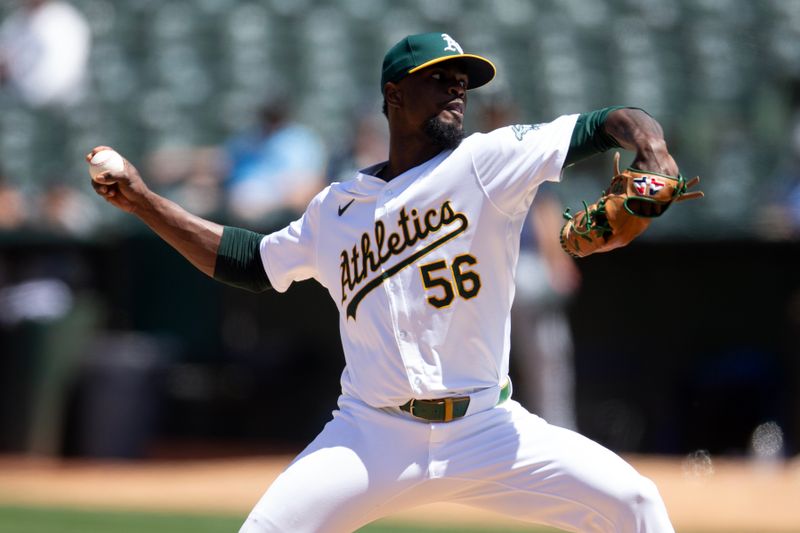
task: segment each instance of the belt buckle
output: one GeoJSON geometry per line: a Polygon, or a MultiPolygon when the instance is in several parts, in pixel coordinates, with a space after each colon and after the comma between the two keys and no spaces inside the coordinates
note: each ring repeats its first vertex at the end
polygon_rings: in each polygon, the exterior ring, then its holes
{"type": "Polygon", "coordinates": [[[445,410],[444,417],[444,422],[449,422],[453,420],[453,398],[449,397],[443,399],[444,403],[445,410]]]}
{"type": "Polygon", "coordinates": [[[409,403],[409,413],[413,416],[417,417],[417,416],[414,411],[415,404],[416,400],[416,398],[412,398],[409,403]]]}
{"type": "MultiPolygon", "coordinates": [[[[437,400],[421,400],[419,401],[427,402],[433,405],[444,406],[444,412],[442,418],[438,421],[445,422],[451,422],[454,418],[454,400],[463,400],[464,398],[460,397],[456,398],[448,397],[437,400]]],[[[419,415],[415,412],[415,407],[417,402],[417,398],[412,398],[409,402],[408,407],[408,411],[412,416],[430,421],[437,421],[429,419],[427,417],[419,415]]]]}
{"type": "MultiPolygon", "coordinates": [[[[454,403],[453,398],[447,397],[435,402],[444,405],[444,414],[441,422],[449,422],[453,420],[453,407],[454,403]]],[[[414,398],[410,400],[409,407],[409,411],[411,415],[420,418],[427,419],[415,413],[415,405],[417,400],[418,399],[414,398]]]]}

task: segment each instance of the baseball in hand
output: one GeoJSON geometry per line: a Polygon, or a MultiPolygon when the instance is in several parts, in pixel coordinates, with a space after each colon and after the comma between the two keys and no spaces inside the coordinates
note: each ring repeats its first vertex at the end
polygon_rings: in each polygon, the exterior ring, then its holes
{"type": "Polygon", "coordinates": [[[98,152],[94,155],[89,163],[89,173],[92,179],[95,179],[97,175],[105,171],[120,172],[124,170],[124,161],[121,155],[114,150],[106,149],[98,152]]]}

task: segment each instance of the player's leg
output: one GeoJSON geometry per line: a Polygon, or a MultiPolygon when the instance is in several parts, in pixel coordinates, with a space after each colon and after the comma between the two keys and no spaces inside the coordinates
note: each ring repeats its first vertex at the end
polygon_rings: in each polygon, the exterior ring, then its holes
{"type": "Polygon", "coordinates": [[[452,442],[458,443],[458,450],[446,452],[452,454],[446,477],[463,479],[466,488],[453,501],[488,509],[529,522],[553,526],[569,531],[589,531],[623,533],[663,533],[673,531],[663,502],[654,484],[636,472],[628,463],[606,448],[572,431],[548,424],[540,418],[525,411],[518,403],[510,401],[499,408],[475,415],[474,425],[485,424],[483,431],[470,434],[469,426],[453,427],[452,442]]]}
{"type": "Polygon", "coordinates": [[[349,399],[340,399],[340,409],[317,437],[287,468],[272,484],[251,512],[239,533],[271,533],[350,532],[381,516],[399,510],[392,503],[396,496],[419,484],[425,471],[427,440],[424,435],[425,425],[384,413],[349,399]]]}

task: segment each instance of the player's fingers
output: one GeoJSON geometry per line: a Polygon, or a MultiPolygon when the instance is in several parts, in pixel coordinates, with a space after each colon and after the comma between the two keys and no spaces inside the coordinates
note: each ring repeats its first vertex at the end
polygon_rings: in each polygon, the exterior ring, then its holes
{"type": "Polygon", "coordinates": [[[87,161],[89,163],[94,156],[94,155],[99,152],[105,150],[112,150],[114,149],[110,147],[105,145],[101,145],[94,147],[85,157],[87,161]]]}
{"type": "Polygon", "coordinates": [[[92,179],[93,180],[90,180],[92,186],[95,192],[102,195],[103,193],[104,195],[107,190],[107,186],[103,184],[99,183],[92,179]]]}
{"type": "Polygon", "coordinates": [[[116,195],[118,187],[114,184],[107,184],[99,183],[93,180],[92,181],[92,186],[96,193],[101,196],[105,197],[107,199],[116,195]]]}
{"type": "Polygon", "coordinates": [[[111,171],[104,171],[94,176],[93,181],[94,181],[100,184],[110,185],[118,182],[120,178],[112,176],[111,171]]]}

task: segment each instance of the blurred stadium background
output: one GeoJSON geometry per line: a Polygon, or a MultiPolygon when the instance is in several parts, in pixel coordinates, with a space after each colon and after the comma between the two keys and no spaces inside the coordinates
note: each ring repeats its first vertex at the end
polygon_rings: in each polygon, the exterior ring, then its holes
{"type": "MultiPolygon", "coordinates": [[[[287,112],[322,138],[328,158],[348,151],[363,119],[380,123],[379,67],[384,51],[404,34],[446,30],[468,50],[491,57],[499,67],[496,82],[471,97],[475,107],[497,100],[514,102],[521,122],[544,122],[560,115],[620,104],[644,107],[664,125],[671,149],[685,174],[702,175],[706,199],[676,208],[630,248],[579,262],[584,284],[569,306],[575,342],[578,429],[620,453],[665,456],[689,476],[710,476],[712,460],[740,460],[787,468],[800,451],[800,242],[800,0],[338,0],[72,0],[89,25],[91,42],[85,94],[70,105],[31,105],[8,84],[0,87],[0,278],[0,452],[14,458],[33,455],[59,459],[168,460],[293,453],[318,432],[334,407],[343,363],[334,307],[316,283],[302,283],[287,294],[250,295],[216,284],[195,271],[133,218],[121,215],[92,195],[82,156],[96,144],[113,145],[139,167],[152,187],[197,213],[225,223],[238,220],[226,205],[225,145],[253,124],[264,101],[290,102],[287,112]]],[[[602,190],[612,157],[608,154],[570,169],[558,196],[573,209],[602,190]]],[[[289,212],[249,225],[265,231],[288,221],[289,212]]],[[[22,2],[0,2],[0,19],[7,21],[22,2]]],[[[0,481],[0,495],[15,492],[10,478],[0,481]]]]}

